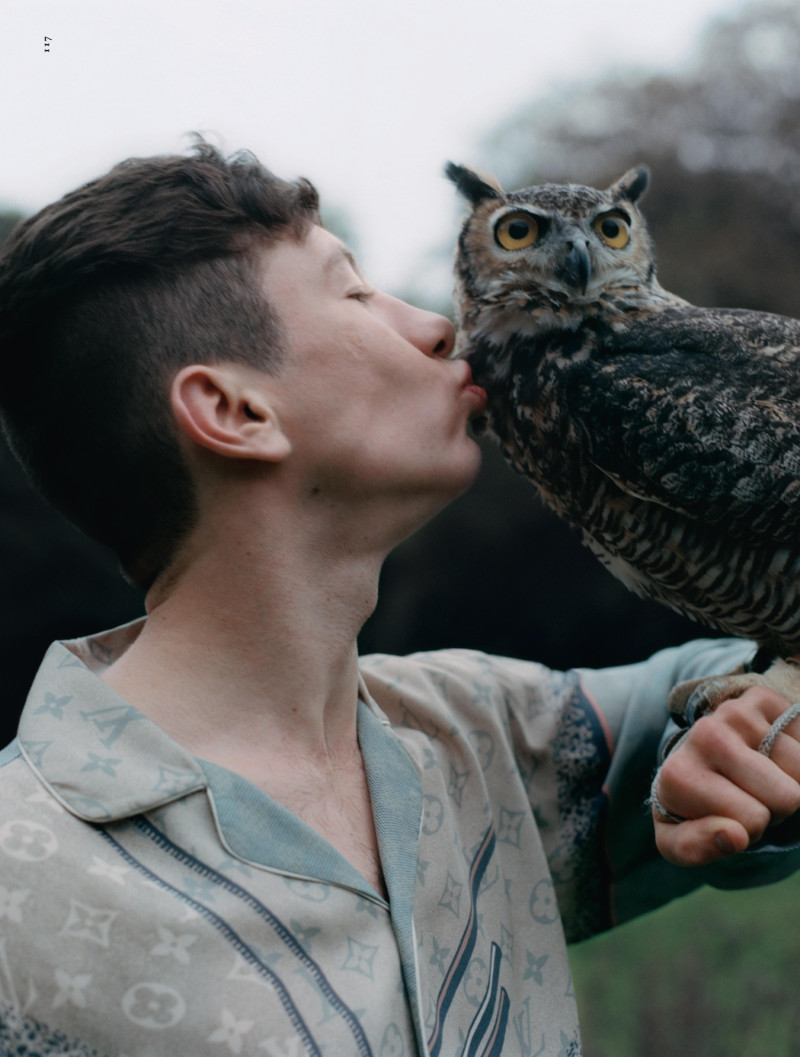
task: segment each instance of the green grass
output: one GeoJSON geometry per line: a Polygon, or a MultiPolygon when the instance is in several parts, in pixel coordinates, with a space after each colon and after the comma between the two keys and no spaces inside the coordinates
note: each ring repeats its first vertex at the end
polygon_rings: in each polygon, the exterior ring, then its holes
{"type": "Polygon", "coordinates": [[[800,1052],[800,1001],[797,984],[800,967],[800,931],[797,912],[800,901],[800,876],[778,884],[735,893],[704,889],[648,916],[570,949],[586,1057],[796,1057],[800,1052]]]}

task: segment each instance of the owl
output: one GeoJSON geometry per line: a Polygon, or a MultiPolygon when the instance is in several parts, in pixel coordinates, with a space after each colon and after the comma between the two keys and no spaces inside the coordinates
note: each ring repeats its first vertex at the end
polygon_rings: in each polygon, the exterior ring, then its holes
{"type": "MultiPolygon", "coordinates": [[[[697,307],[660,287],[653,244],[639,205],[651,179],[646,166],[634,167],[604,191],[581,185],[546,184],[509,193],[466,167],[449,163],[445,172],[471,206],[459,235],[455,264],[458,340],[455,354],[466,358],[489,399],[482,426],[495,435],[512,466],[535,484],[547,504],[570,525],[613,574],[636,593],[661,602],[717,630],[756,641],[759,648],[750,671],[733,681],[704,682],[689,703],[707,710],[755,682],[765,682],[800,701],[800,667],[790,659],[800,651],[800,320],[747,310],[697,307]]],[[[676,712],[686,708],[692,687],[684,686],[672,703],[676,712]]]]}

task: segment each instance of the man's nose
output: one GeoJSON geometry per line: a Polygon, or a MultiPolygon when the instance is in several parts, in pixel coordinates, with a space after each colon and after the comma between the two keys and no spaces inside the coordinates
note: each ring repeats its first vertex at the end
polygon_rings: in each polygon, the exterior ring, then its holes
{"type": "Polygon", "coordinates": [[[414,324],[414,333],[410,340],[426,355],[447,358],[452,353],[455,343],[455,331],[453,326],[447,318],[437,313],[425,310],[414,308],[415,317],[414,324]]]}
{"type": "Polygon", "coordinates": [[[446,358],[452,353],[455,343],[455,329],[447,318],[437,313],[419,308],[383,292],[379,296],[387,322],[407,341],[428,356],[446,358]]]}

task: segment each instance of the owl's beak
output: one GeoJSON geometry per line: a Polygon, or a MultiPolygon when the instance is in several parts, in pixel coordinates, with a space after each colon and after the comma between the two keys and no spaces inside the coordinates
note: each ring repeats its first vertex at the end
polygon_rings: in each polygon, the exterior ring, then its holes
{"type": "Polygon", "coordinates": [[[583,240],[577,240],[568,244],[568,252],[556,273],[557,277],[567,284],[579,290],[581,294],[585,294],[591,275],[591,265],[586,244],[583,240]]]}

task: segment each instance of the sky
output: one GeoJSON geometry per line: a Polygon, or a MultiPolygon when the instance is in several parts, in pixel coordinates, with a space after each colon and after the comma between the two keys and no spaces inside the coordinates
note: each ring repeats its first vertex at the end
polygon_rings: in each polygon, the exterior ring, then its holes
{"type": "Polygon", "coordinates": [[[692,59],[699,34],[710,18],[742,9],[739,0],[431,0],[2,0],[0,7],[0,205],[32,212],[128,156],[180,152],[188,148],[187,132],[200,130],[228,152],[246,146],[282,177],[310,176],[326,202],[347,215],[362,268],[373,283],[396,293],[427,279],[439,296],[445,265],[430,266],[435,252],[455,239],[459,212],[453,188],[441,175],[447,159],[492,169],[484,144],[490,131],[525,104],[563,85],[614,69],[676,70],[692,59]]]}

